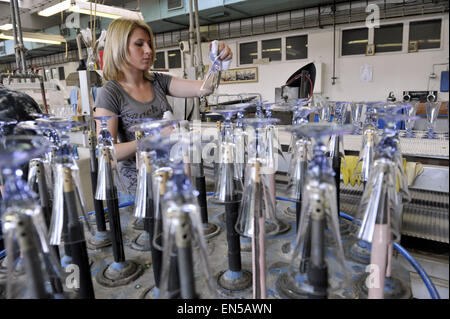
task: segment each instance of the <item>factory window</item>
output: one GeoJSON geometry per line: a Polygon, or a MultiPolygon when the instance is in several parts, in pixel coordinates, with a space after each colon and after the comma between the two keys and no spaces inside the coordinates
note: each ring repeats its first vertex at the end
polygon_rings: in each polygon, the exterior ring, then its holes
{"type": "Polygon", "coordinates": [[[264,40],[262,42],[262,58],[269,58],[269,61],[281,61],[281,38],[276,39],[264,40]]]}
{"type": "Polygon", "coordinates": [[[176,49],[178,50],[174,50],[168,51],[168,57],[169,67],[170,69],[177,68],[181,68],[181,59],[180,50],[176,49]]]}
{"type": "Polygon", "coordinates": [[[384,52],[402,51],[403,33],[403,24],[401,23],[399,24],[394,24],[390,25],[380,26],[380,28],[375,28],[374,35],[375,53],[384,52]]]}
{"type": "Polygon", "coordinates": [[[303,59],[307,58],[308,56],[308,52],[307,43],[308,39],[307,35],[304,35],[300,36],[286,37],[286,60],[303,59]]]}
{"type": "Polygon", "coordinates": [[[365,54],[366,52],[366,47],[368,43],[368,28],[361,28],[357,29],[343,30],[342,33],[342,50],[341,52],[342,56],[348,55],[352,55],[365,54]]]}
{"type": "Polygon", "coordinates": [[[59,66],[58,71],[59,80],[65,80],[65,74],[64,67],[60,67],[59,66]]]}
{"type": "Polygon", "coordinates": [[[418,48],[419,50],[423,49],[440,48],[441,40],[441,18],[436,20],[420,21],[411,22],[409,28],[409,41],[418,41],[418,48]]]}
{"type": "Polygon", "coordinates": [[[156,52],[156,56],[155,61],[153,67],[155,69],[164,69],[166,68],[165,63],[165,52],[163,51],[159,51],[161,52],[156,52]]]}
{"type": "Polygon", "coordinates": [[[239,63],[242,64],[251,64],[253,63],[253,59],[257,59],[258,55],[257,42],[255,41],[256,42],[245,43],[241,43],[239,46],[239,63]]]}

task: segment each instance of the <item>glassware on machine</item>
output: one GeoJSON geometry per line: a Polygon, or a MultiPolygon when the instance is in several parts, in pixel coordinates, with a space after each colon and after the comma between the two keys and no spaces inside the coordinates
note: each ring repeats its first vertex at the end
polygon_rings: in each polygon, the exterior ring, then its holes
{"type": "Polygon", "coordinates": [[[146,136],[153,135],[160,135],[162,130],[166,127],[171,127],[175,129],[177,121],[169,120],[139,119],[136,124],[129,128],[129,131],[135,133],[137,143],[136,145],[137,169],[138,167],[137,182],[135,201],[134,216],[138,218],[137,222],[142,220],[144,231],[137,236],[132,242],[132,248],[142,251],[147,251],[152,249],[150,233],[153,234],[154,222],[154,216],[152,174],[152,160],[155,155],[153,150],[146,149],[144,150],[139,147],[139,141],[146,136]]]}
{"type": "MultiPolygon", "coordinates": [[[[217,180],[212,198],[214,201],[224,203],[227,201],[225,200],[226,194],[225,189],[227,183],[234,183],[234,192],[242,192],[242,179],[239,173],[240,166],[235,164],[243,164],[241,163],[235,163],[237,148],[235,142],[234,130],[232,125],[231,118],[239,112],[244,110],[247,105],[240,105],[242,106],[228,109],[217,109],[212,112],[221,114],[225,119],[222,126],[221,134],[219,138],[219,165],[217,175],[217,180]],[[234,176],[232,180],[227,180],[226,177],[225,166],[224,167],[223,157],[225,152],[230,152],[233,159],[233,172],[234,176]],[[227,150],[222,149],[227,146],[227,150]]],[[[229,170],[229,165],[225,165],[229,170]]]]}
{"type": "Polygon", "coordinates": [[[114,140],[108,129],[107,121],[111,119],[120,117],[120,115],[114,115],[110,116],[106,116],[94,117],[95,120],[99,120],[101,123],[101,129],[98,135],[97,144],[98,142],[98,173],[97,188],[95,196],[96,200],[118,199],[118,193],[128,194],[128,190],[123,181],[117,164],[117,160],[115,155],[114,140]],[[112,185],[107,185],[107,180],[109,172],[105,169],[110,166],[112,177],[112,185]],[[115,190],[110,187],[114,186],[115,190]],[[109,187],[109,193],[107,192],[109,187]]]}
{"type": "MultiPolygon", "coordinates": [[[[297,133],[293,130],[292,134],[294,142],[289,169],[289,179],[287,187],[287,196],[296,201],[296,230],[298,226],[301,208],[301,195],[308,166],[308,162],[311,158],[311,142],[309,138],[297,133]]],[[[309,114],[314,113],[316,109],[314,108],[304,106],[297,109],[295,121],[296,125],[300,125],[308,123],[308,118],[309,114]]]]}
{"type": "Polygon", "coordinates": [[[234,228],[238,216],[240,199],[243,187],[242,180],[237,171],[239,169],[235,162],[236,147],[231,120],[232,116],[243,110],[244,108],[235,107],[232,109],[219,109],[214,111],[224,116],[226,120],[221,131],[219,138],[219,154],[217,180],[214,194],[216,202],[221,203],[225,205],[225,214],[228,249],[228,269],[220,272],[218,282],[219,286],[229,292],[240,291],[248,288],[251,284],[251,273],[242,269],[240,240],[239,235],[234,228]]]}
{"type": "Polygon", "coordinates": [[[141,148],[145,145],[154,149],[159,157],[165,159],[172,170],[172,174],[168,178],[163,186],[164,190],[161,207],[163,232],[162,233],[162,267],[160,281],[160,298],[173,298],[180,294],[181,298],[188,299],[198,298],[194,281],[194,258],[193,249],[203,264],[202,271],[210,292],[214,294],[212,279],[206,252],[206,248],[199,208],[197,204],[197,192],[185,173],[183,160],[186,148],[192,147],[192,137],[187,133],[176,133],[166,137],[160,137],[146,138],[141,141],[141,148]],[[173,271],[174,267],[179,271],[173,271]]]}
{"type": "Polygon", "coordinates": [[[69,131],[75,127],[82,127],[88,124],[57,117],[44,118],[36,119],[40,126],[47,129],[54,129],[58,134],[59,144],[54,154],[53,163],[54,163],[53,172],[54,179],[52,217],[50,226],[49,239],[51,245],[58,246],[63,242],[66,256],[62,258],[64,262],[76,264],[79,268],[80,274],[79,289],[78,293],[80,298],[95,298],[92,282],[89,262],[87,254],[86,242],[84,234],[86,232],[93,235],[93,231],[88,222],[85,202],[81,185],[81,181],[79,173],[79,168],[76,162],[79,156],[70,143],[69,131]]]}
{"type": "Polygon", "coordinates": [[[113,287],[125,285],[139,277],[143,273],[144,269],[142,265],[132,260],[126,260],[121,225],[119,207],[119,192],[126,195],[128,191],[121,177],[115,155],[114,140],[108,129],[107,123],[109,119],[121,117],[118,115],[107,116],[93,117],[101,122],[101,129],[98,135],[98,175],[97,190],[95,196],[96,200],[104,200],[108,209],[112,247],[114,259],[112,263],[105,266],[97,274],[96,279],[99,284],[106,287],[113,287]]]}
{"type": "Polygon", "coordinates": [[[351,279],[350,272],[345,262],[339,228],[334,172],[325,154],[327,149],[325,145],[327,137],[331,135],[341,135],[353,132],[353,125],[336,125],[320,123],[312,123],[290,127],[292,131],[296,130],[300,134],[310,137],[314,140],[314,156],[309,166],[303,192],[302,207],[299,228],[296,238],[296,244],[293,256],[286,273],[279,277],[277,284],[280,292],[284,297],[293,298],[316,298],[320,299],[337,297],[347,294],[351,279]],[[331,232],[331,236],[325,236],[326,231],[331,232]]]}
{"type": "Polygon", "coordinates": [[[377,143],[377,130],[376,125],[377,121],[375,116],[376,114],[376,109],[368,106],[366,113],[366,120],[365,120],[362,134],[363,136],[363,140],[358,160],[354,174],[355,178],[362,182],[364,188],[369,178],[374,158],[375,147],[377,143]]]}
{"type": "Polygon", "coordinates": [[[407,116],[390,113],[382,117],[386,123],[382,137],[375,149],[375,155],[372,169],[358,208],[358,213],[355,217],[356,241],[352,241],[353,251],[358,251],[365,254],[367,262],[376,267],[380,276],[373,278],[377,281],[368,288],[368,299],[380,299],[384,297],[385,291],[385,280],[391,277],[392,257],[392,243],[400,240],[402,217],[401,203],[404,199],[408,200],[408,194],[402,196],[397,194],[408,192],[403,189],[399,178],[398,158],[400,154],[398,140],[398,132],[395,125],[399,121],[416,119],[407,116]],[[396,191],[399,187],[400,192],[396,191]]]}
{"type": "Polygon", "coordinates": [[[362,124],[364,119],[363,118],[364,113],[365,115],[366,108],[366,104],[363,102],[354,102],[350,104],[351,118],[352,122],[354,126],[354,134],[356,135],[360,134],[362,124]]]}
{"type": "MultiPolygon", "coordinates": [[[[415,121],[410,119],[411,120],[405,120],[405,128],[406,130],[404,135],[402,136],[408,138],[412,138],[416,136],[416,135],[413,130],[415,121]]],[[[416,116],[417,109],[420,102],[418,101],[411,101],[409,102],[410,106],[405,109],[405,114],[412,117],[416,116]]]]}
{"type": "MultiPolygon", "coordinates": [[[[307,163],[312,156],[310,145],[310,139],[303,136],[299,136],[294,133],[291,135],[288,153],[291,154],[291,160],[289,161],[288,176],[289,180],[286,190],[287,196],[294,199],[298,199],[301,195],[301,191],[303,184],[303,180],[306,173],[307,163]]],[[[276,104],[275,107],[282,107],[293,112],[292,125],[308,123],[308,118],[310,114],[315,112],[317,109],[306,105],[308,102],[304,99],[297,99],[296,101],[276,104]]],[[[294,210],[290,206],[285,210],[285,214],[289,216],[296,216],[296,225],[298,225],[298,218],[300,211],[300,205],[294,210]]]]}
{"type": "MultiPolygon", "coordinates": [[[[51,161],[53,157],[53,152],[57,150],[58,145],[54,143],[54,141],[47,136],[43,135],[49,130],[45,126],[35,121],[24,121],[17,124],[14,130],[14,135],[29,134],[41,136],[47,140],[49,144],[48,149],[40,156],[29,160],[27,181],[31,190],[39,195],[39,201],[42,212],[47,228],[49,229],[52,216],[52,208],[53,182],[52,165],[51,161]]],[[[59,250],[57,246],[52,246],[53,252],[56,258],[60,259],[59,250]]],[[[43,118],[44,116],[38,117],[43,118]]]]}
{"type": "Polygon", "coordinates": [[[9,135],[7,131],[11,128],[9,127],[15,125],[19,122],[17,120],[9,118],[1,117],[0,118],[0,137],[9,135]]]}
{"type": "Polygon", "coordinates": [[[198,195],[197,198],[200,209],[201,218],[205,239],[209,239],[219,234],[220,230],[219,226],[213,223],[209,222],[208,217],[208,212],[206,188],[206,178],[204,173],[203,160],[203,152],[204,148],[202,142],[202,129],[195,124],[191,132],[192,142],[192,147],[189,155],[192,160],[191,166],[193,169],[192,176],[195,183],[195,186],[198,191],[198,195]]]}
{"type": "Polygon", "coordinates": [[[277,228],[274,233],[279,229],[279,223],[276,217],[276,206],[274,192],[274,187],[272,178],[275,172],[275,166],[273,162],[273,153],[272,144],[268,142],[269,135],[265,135],[263,131],[263,127],[277,123],[279,119],[267,118],[269,119],[255,118],[252,119],[242,119],[245,125],[254,129],[255,135],[249,134],[249,156],[246,170],[245,185],[238,217],[235,227],[236,231],[241,235],[251,238],[252,248],[253,295],[254,298],[267,298],[266,283],[265,241],[267,224],[272,224],[277,228]]]}
{"type": "Polygon", "coordinates": [[[41,156],[51,147],[45,138],[38,136],[15,135],[0,138],[0,165],[4,182],[3,198],[1,207],[3,235],[7,252],[5,260],[7,267],[7,281],[6,298],[30,298],[34,299],[63,298],[62,279],[62,270],[58,260],[48,242],[48,229],[37,199],[37,195],[30,189],[26,181],[22,177],[23,173],[22,168],[30,159],[41,156]],[[17,269],[20,265],[24,268],[25,276],[18,276],[17,269]]]}
{"type": "Polygon", "coordinates": [[[435,130],[436,122],[442,102],[440,101],[427,101],[425,103],[427,118],[427,138],[430,139],[435,139],[436,135],[435,130]]]}

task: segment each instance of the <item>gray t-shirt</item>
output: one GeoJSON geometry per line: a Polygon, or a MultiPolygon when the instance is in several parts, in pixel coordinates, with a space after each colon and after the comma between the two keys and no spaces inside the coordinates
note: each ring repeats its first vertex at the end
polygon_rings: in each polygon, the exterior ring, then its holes
{"type": "MultiPolygon", "coordinates": [[[[167,100],[166,95],[168,95],[169,88],[172,76],[160,73],[153,73],[154,79],[151,83],[154,94],[154,98],[147,102],[143,103],[136,100],[127,93],[117,81],[113,80],[108,81],[101,89],[96,99],[95,104],[95,108],[103,108],[121,116],[118,122],[118,142],[123,143],[135,140],[135,134],[127,130],[136,123],[138,119],[147,118],[161,119],[165,111],[173,111],[167,100]]],[[[136,173],[136,161],[134,156],[126,160],[119,162],[120,172],[131,195],[135,195],[137,178],[136,173]]]]}

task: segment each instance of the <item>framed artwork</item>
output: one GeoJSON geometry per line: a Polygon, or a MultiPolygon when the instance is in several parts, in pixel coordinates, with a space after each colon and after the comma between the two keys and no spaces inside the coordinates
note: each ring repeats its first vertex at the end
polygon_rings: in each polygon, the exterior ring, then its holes
{"type": "Polygon", "coordinates": [[[364,55],[369,56],[373,56],[375,53],[375,45],[373,44],[368,44],[366,47],[366,54],[364,55]]]}
{"type": "Polygon", "coordinates": [[[419,41],[417,40],[413,40],[415,41],[409,41],[408,50],[409,53],[413,52],[417,52],[418,50],[419,45],[419,41]]]}
{"type": "Polygon", "coordinates": [[[247,68],[244,68],[230,69],[221,73],[221,78],[220,83],[223,84],[247,83],[252,82],[258,82],[258,68],[256,67],[251,67],[247,68]]]}

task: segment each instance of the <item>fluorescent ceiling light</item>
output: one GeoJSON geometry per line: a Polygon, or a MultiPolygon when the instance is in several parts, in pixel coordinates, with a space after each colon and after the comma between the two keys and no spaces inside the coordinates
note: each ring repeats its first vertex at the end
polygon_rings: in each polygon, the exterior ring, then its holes
{"type": "Polygon", "coordinates": [[[11,25],[13,24],[5,24],[0,26],[0,30],[11,30],[13,26],[11,25]]]}
{"type": "Polygon", "coordinates": [[[355,40],[347,42],[349,44],[357,44],[368,43],[368,40],[366,39],[364,40],[355,40]]]}
{"type": "Polygon", "coordinates": [[[271,48],[267,49],[264,49],[263,52],[269,52],[280,51],[280,48],[271,48]]]}
{"type": "Polygon", "coordinates": [[[375,46],[380,47],[393,47],[402,46],[402,43],[387,43],[385,44],[378,44],[375,46]]]}
{"type": "Polygon", "coordinates": [[[50,16],[51,16],[62,11],[68,10],[70,8],[71,2],[70,0],[66,0],[66,1],[61,2],[45,9],[38,12],[38,15],[47,17],[50,16]]]}
{"type": "Polygon", "coordinates": [[[144,20],[141,12],[137,12],[121,8],[115,7],[99,4],[92,3],[87,1],[79,0],[66,0],[38,12],[38,15],[44,16],[48,17],[63,11],[67,10],[73,12],[90,15],[92,12],[92,15],[113,19],[116,19],[122,17],[133,19],[144,20]]]}
{"type": "MultiPolygon", "coordinates": [[[[38,43],[57,44],[61,44],[62,42],[66,42],[66,39],[60,35],[57,35],[38,33],[22,32],[22,37],[24,42],[34,42],[38,43]]],[[[11,31],[5,31],[0,33],[0,39],[12,40],[14,39],[13,35],[11,31]]]]}

